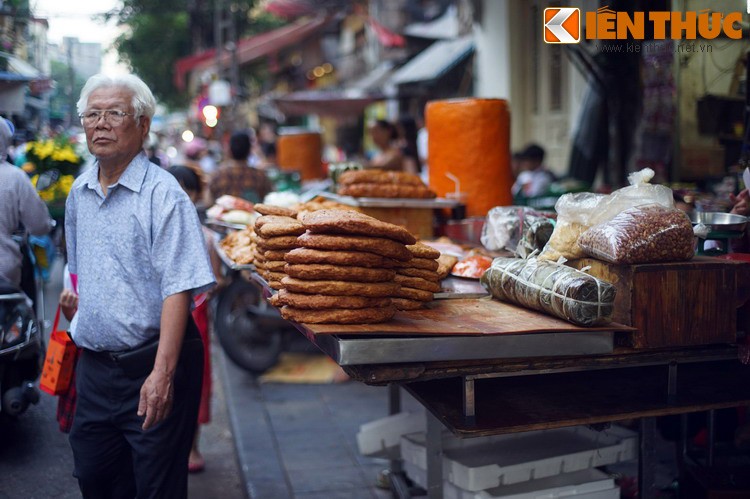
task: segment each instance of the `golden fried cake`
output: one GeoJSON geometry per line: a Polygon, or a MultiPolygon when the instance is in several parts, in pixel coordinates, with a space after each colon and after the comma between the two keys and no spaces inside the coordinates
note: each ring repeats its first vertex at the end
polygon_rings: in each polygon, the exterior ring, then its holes
{"type": "Polygon", "coordinates": [[[306,229],[313,233],[324,234],[337,234],[358,235],[391,239],[409,245],[416,243],[416,239],[408,230],[401,226],[381,221],[377,219],[355,211],[333,210],[324,209],[303,214],[300,218],[306,229]]]}
{"type": "Polygon", "coordinates": [[[342,266],[323,264],[286,264],[283,271],[288,275],[299,279],[310,280],[333,280],[363,282],[377,282],[392,281],[395,276],[395,271],[390,269],[385,269],[351,266],[342,266]]]}
{"type": "Polygon", "coordinates": [[[315,234],[307,232],[297,238],[297,246],[308,248],[327,250],[360,251],[373,253],[400,261],[409,261],[412,257],[412,253],[407,249],[405,245],[391,239],[363,236],[354,236],[319,234],[315,234]]]}

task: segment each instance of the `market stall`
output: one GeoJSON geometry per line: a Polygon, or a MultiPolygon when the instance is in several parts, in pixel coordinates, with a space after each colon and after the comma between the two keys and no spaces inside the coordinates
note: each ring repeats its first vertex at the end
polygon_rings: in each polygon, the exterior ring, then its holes
{"type": "MultiPolygon", "coordinates": [[[[558,201],[557,218],[520,207],[496,207],[488,212],[481,247],[470,251],[448,241],[416,241],[416,229],[361,213],[368,203],[399,210],[421,202],[434,202],[416,181],[401,174],[352,171],[341,175],[338,194],[288,207],[255,205],[259,215],[247,230],[243,256],[244,276],[262,289],[264,297],[309,340],[359,382],[392,386],[391,413],[399,408],[398,386],[406,389],[427,409],[424,484],[430,498],[443,498],[443,427],[459,438],[478,438],[640,418],[640,497],[653,497],[653,418],[750,404],[750,387],[745,384],[750,368],[738,361],[737,307],[747,300],[748,267],[744,263],[695,255],[694,226],[685,214],[674,208],[671,191],[641,180],[608,196],[585,193],[564,196],[558,201]],[[420,193],[410,200],[387,194],[420,193]]],[[[394,494],[408,498],[397,461],[392,464],[394,494]]],[[[236,244],[222,248],[228,253],[238,249],[236,244]]]]}

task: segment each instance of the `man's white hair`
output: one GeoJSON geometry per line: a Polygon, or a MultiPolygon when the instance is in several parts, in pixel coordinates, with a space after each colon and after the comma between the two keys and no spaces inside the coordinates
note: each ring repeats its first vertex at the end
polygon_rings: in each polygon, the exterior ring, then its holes
{"type": "Polygon", "coordinates": [[[90,94],[97,89],[115,87],[124,88],[133,92],[132,104],[136,119],[140,116],[146,116],[150,119],[155,114],[156,101],[150,89],[138,76],[131,74],[109,76],[101,73],[92,76],[88,79],[81,92],[80,98],[77,103],[77,111],[80,115],[86,108],[90,94]]]}

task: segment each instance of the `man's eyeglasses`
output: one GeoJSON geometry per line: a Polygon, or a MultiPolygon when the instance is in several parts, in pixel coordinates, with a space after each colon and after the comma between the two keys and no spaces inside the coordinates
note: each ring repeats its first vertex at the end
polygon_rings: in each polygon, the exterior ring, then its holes
{"type": "Polygon", "coordinates": [[[99,122],[100,118],[104,118],[105,122],[114,127],[121,125],[123,123],[126,116],[134,116],[134,114],[116,110],[93,110],[91,111],[87,111],[79,115],[82,125],[88,128],[94,127],[99,122]]]}

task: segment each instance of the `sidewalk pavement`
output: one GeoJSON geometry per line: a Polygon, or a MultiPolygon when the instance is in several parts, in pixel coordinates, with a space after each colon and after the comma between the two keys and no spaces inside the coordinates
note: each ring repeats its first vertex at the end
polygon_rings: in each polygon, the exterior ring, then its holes
{"type": "MultiPolygon", "coordinates": [[[[375,486],[379,473],[388,468],[388,460],[360,456],[355,439],[360,425],[388,415],[388,388],[372,386],[353,381],[329,384],[297,384],[259,383],[256,377],[232,364],[221,352],[221,360],[213,370],[223,382],[229,417],[242,477],[249,499],[384,499],[392,497],[390,491],[375,486]]],[[[667,489],[675,476],[674,445],[657,436],[657,486],[667,489]]],[[[629,483],[637,480],[637,459],[607,467],[612,474],[628,477],[629,483]]],[[[401,403],[403,411],[418,411],[422,408],[413,398],[401,390],[401,403]]]]}
{"type": "MultiPolygon", "coordinates": [[[[254,376],[242,370],[222,356],[224,360],[214,368],[223,380],[231,426],[234,436],[240,466],[249,498],[255,499],[383,499],[391,497],[390,491],[377,488],[375,484],[379,473],[389,466],[386,460],[361,456],[357,450],[356,435],[361,424],[386,416],[388,412],[388,388],[375,387],[352,381],[329,384],[299,384],[259,383],[254,376]]],[[[404,410],[417,405],[416,401],[402,393],[404,410]]]]}

